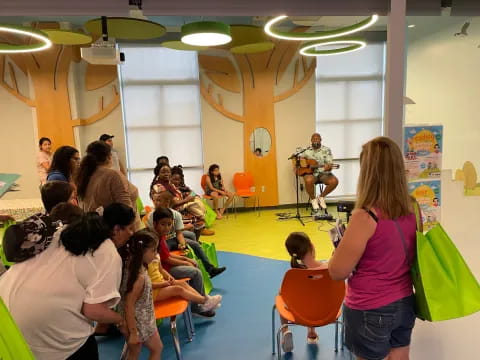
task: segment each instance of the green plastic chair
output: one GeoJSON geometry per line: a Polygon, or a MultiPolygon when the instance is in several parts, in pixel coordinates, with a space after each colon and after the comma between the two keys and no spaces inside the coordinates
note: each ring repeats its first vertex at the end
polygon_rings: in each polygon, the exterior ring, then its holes
{"type": "Polygon", "coordinates": [[[2,330],[0,332],[0,359],[5,360],[16,360],[20,359],[25,360],[36,360],[18,327],[15,323],[4,303],[0,297],[0,321],[2,330]]]}

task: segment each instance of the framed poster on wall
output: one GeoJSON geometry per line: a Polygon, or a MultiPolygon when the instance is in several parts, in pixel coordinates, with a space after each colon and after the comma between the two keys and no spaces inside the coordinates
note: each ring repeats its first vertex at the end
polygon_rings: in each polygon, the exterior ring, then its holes
{"type": "Polygon", "coordinates": [[[442,201],[441,196],[441,180],[432,180],[430,181],[422,181],[410,182],[408,185],[410,194],[416,199],[420,206],[422,214],[422,220],[424,227],[424,231],[428,231],[432,227],[440,222],[441,208],[442,201]]]}
{"type": "Polygon", "coordinates": [[[406,126],[404,129],[404,153],[405,165],[409,181],[417,180],[440,179],[442,164],[443,140],[443,125],[433,125],[431,126],[406,126]]]}

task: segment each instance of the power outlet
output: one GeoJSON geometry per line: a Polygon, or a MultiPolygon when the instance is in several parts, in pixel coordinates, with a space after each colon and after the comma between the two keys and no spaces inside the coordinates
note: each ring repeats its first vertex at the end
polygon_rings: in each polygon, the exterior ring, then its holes
{"type": "Polygon", "coordinates": [[[265,192],[265,186],[262,186],[261,188],[261,192],[265,192]]]}

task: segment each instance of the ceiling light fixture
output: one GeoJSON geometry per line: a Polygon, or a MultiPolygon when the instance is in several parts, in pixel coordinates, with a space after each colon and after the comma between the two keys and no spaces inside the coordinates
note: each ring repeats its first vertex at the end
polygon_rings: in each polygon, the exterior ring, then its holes
{"type": "Polygon", "coordinates": [[[221,22],[207,21],[200,21],[202,22],[197,22],[186,24],[181,27],[181,41],[187,44],[197,46],[216,46],[225,44],[231,42],[232,38],[230,34],[230,26],[221,22]]]}
{"type": "Polygon", "coordinates": [[[415,24],[412,24],[408,25],[408,28],[414,28],[415,26],[415,24]]]}
{"type": "Polygon", "coordinates": [[[321,31],[310,33],[283,32],[274,30],[272,26],[288,18],[288,16],[284,15],[276,17],[267,22],[264,27],[264,31],[269,35],[275,38],[286,40],[304,41],[308,41],[330,39],[345,36],[364,30],[374,24],[378,19],[378,15],[375,14],[360,22],[346,27],[329,31],[321,31]]]}
{"type": "Polygon", "coordinates": [[[343,54],[360,50],[366,46],[366,42],[362,39],[358,38],[344,38],[336,40],[327,40],[310,42],[305,44],[301,46],[299,53],[304,56],[326,56],[343,54]],[[317,47],[329,46],[327,45],[345,45],[347,46],[331,49],[318,50],[317,47]]]}
{"type": "Polygon", "coordinates": [[[4,32],[22,36],[31,37],[39,41],[38,43],[28,44],[23,44],[19,45],[3,43],[0,44],[0,53],[20,53],[35,52],[45,50],[52,46],[52,42],[45,33],[39,30],[33,28],[15,25],[7,25],[3,24],[5,25],[0,25],[0,32],[4,32]]]}

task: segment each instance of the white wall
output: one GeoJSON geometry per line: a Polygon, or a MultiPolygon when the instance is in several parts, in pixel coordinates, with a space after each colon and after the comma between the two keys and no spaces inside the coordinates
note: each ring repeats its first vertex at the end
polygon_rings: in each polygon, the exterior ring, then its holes
{"type": "MultiPolygon", "coordinates": [[[[406,124],[444,124],[443,169],[452,169],[461,168],[465,160],[470,160],[480,170],[480,153],[477,148],[480,137],[479,106],[480,82],[480,18],[431,17],[414,19],[416,27],[408,30],[410,39],[408,50],[406,95],[417,103],[406,107],[406,124]],[[454,36],[461,28],[465,21],[470,21],[469,36],[454,36]]],[[[478,335],[476,329],[480,328],[480,313],[464,318],[435,323],[418,321],[414,331],[411,355],[411,359],[472,359],[478,357],[478,335]]],[[[463,183],[452,181],[452,170],[443,170],[442,175],[442,224],[468,263],[476,277],[480,279],[480,248],[476,231],[480,206],[480,196],[463,196],[463,183]]]]}
{"type": "Polygon", "coordinates": [[[0,87],[0,109],[1,113],[0,120],[0,173],[14,173],[22,175],[17,181],[20,191],[12,192],[8,192],[1,198],[6,200],[11,199],[20,199],[35,198],[39,197],[39,180],[36,169],[36,154],[38,151],[38,140],[36,137],[32,112],[32,108],[16,98],[2,87],[0,87]]]}
{"type": "MultiPolygon", "coordinates": [[[[104,98],[104,106],[106,107],[111,102],[114,95],[113,86],[120,92],[118,80],[113,81],[106,86],[97,90],[89,91],[85,90],[85,75],[87,66],[86,62],[82,61],[77,64],[72,64],[70,72],[69,83],[69,89],[74,89],[74,96],[70,95],[72,106],[72,118],[85,118],[91,116],[99,111],[99,100],[102,95],[104,98]]],[[[76,144],[80,152],[84,154],[85,150],[89,143],[98,139],[103,133],[114,135],[114,147],[119,153],[120,158],[125,165],[125,137],[121,107],[120,105],[109,114],[103,118],[92,124],[78,127],[76,127],[76,144]]]]}
{"type": "MultiPolygon", "coordinates": [[[[434,359],[438,360],[463,359],[471,359],[478,358],[478,328],[480,328],[480,312],[465,318],[432,323],[417,321],[413,334],[411,352],[411,359],[434,359]]],[[[442,225],[457,247],[477,279],[480,279],[480,246],[478,246],[478,234],[475,230],[478,223],[478,215],[480,208],[480,196],[463,196],[463,182],[451,181],[452,175],[450,170],[442,171],[442,225]]]]}
{"type": "Polygon", "coordinates": [[[444,131],[443,168],[449,169],[461,168],[466,160],[472,161],[478,170],[480,167],[480,153],[477,148],[480,137],[479,98],[480,90],[480,18],[435,17],[425,19],[419,18],[415,21],[416,27],[408,30],[410,39],[408,49],[406,95],[414,100],[416,104],[406,106],[406,124],[444,124],[444,131]],[[467,36],[454,36],[460,29],[465,21],[471,21],[467,36]]]}

